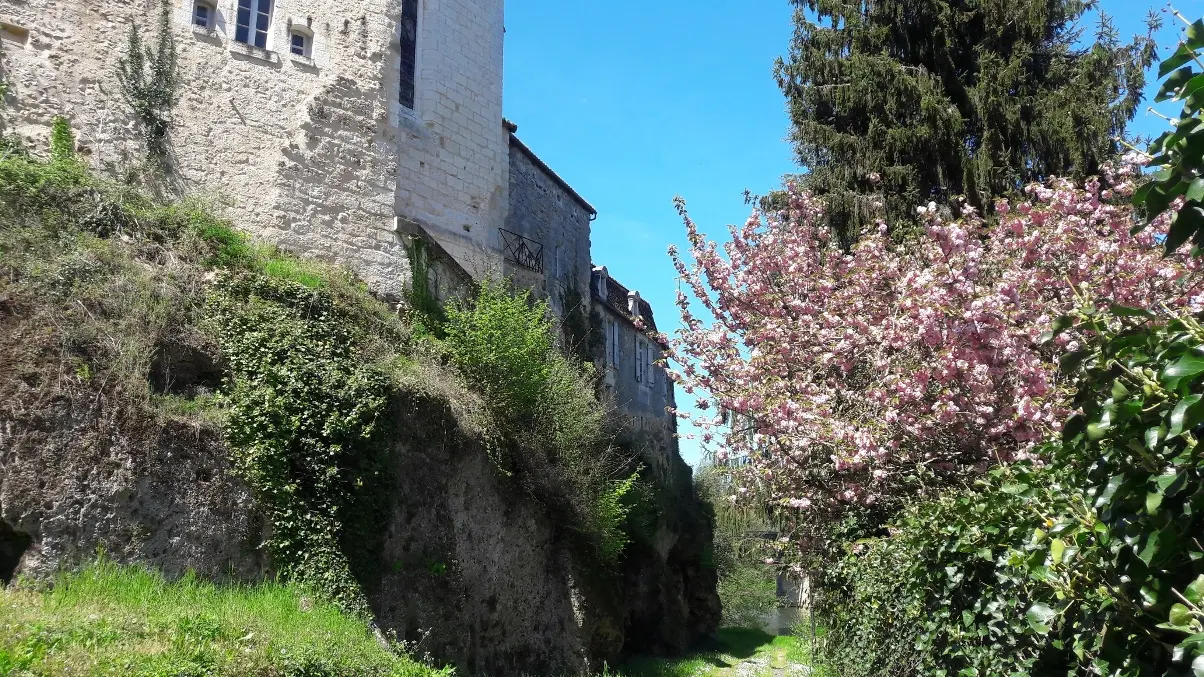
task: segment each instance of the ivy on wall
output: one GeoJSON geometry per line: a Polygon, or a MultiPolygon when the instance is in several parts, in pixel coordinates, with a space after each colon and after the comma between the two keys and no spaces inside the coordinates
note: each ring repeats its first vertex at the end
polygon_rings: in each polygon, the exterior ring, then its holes
{"type": "Polygon", "coordinates": [[[181,79],[178,67],[177,48],[171,29],[171,6],[168,0],[161,0],[158,37],[154,48],[144,44],[141,31],[136,22],[131,24],[128,38],[127,53],[118,60],[117,76],[124,97],[132,109],[141,127],[148,157],[152,161],[165,168],[169,156],[168,137],[172,127],[171,111],[178,102],[181,79]]]}
{"type": "Polygon", "coordinates": [[[364,332],[340,311],[330,292],[294,281],[251,273],[223,273],[208,296],[207,318],[229,367],[228,383],[221,396],[227,408],[224,430],[231,445],[235,469],[252,487],[268,510],[273,532],[267,544],[278,568],[293,580],[317,587],[349,611],[367,614],[368,605],[354,573],[364,573],[370,556],[373,515],[381,504],[382,474],[375,433],[386,408],[390,384],[384,372],[360,360],[357,351],[364,341],[364,332]]]}

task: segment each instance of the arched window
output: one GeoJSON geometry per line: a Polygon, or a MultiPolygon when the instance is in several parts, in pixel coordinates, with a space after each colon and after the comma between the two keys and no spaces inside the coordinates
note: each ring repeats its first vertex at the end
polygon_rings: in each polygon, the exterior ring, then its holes
{"type": "Polygon", "coordinates": [[[264,49],[267,49],[268,35],[271,21],[272,5],[272,0],[238,0],[238,6],[235,39],[240,42],[264,49]]]}
{"type": "Polygon", "coordinates": [[[216,10],[213,4],[207,0],[197,0],[194,3],[192,19],[194,26],[208,30],[213,28],[216,14],[216,10]]]}
{"type": "Polygon", "coordinates": [[[290,51],[292,55],[307,59],[312,58],[312,50],[313,38],[311,33],[303,28],[297,27],[293,27],[290,36],[290,51]]]}

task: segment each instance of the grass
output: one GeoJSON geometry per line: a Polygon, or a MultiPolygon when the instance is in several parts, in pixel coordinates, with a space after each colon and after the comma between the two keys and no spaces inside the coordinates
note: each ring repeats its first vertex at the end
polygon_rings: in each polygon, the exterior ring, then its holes
{"type": "Polygon", "coordinates": [[[823,676],[823,672],[802,669],[812,667],[808,640],[801,636],[772,636],[758,629],[727,627],[718,631],[711,645],[700,652],[683,658],[671,659],[647,657],[631,659],[607,674],[628,677],[770,677],[780,674],[784,677],[823,676]]]}
{"type": "Polygon", "coordinates": [[[102,561],[78,573],[61,575],[49,586],[16,585],[0,593],[0,676],[56,675],[75,676],[128,675],[135,677],[188,677],[204,675],[291,676],[359,675],[421,677],[448,674],[424,666],[394,650],[386,649],[362,621],[344,614],[331,605],[312,599],[296,588],[273,583],[250,586],[219,586],[188,576],[173,582],[148,569],[120,566],[102,561]]]}

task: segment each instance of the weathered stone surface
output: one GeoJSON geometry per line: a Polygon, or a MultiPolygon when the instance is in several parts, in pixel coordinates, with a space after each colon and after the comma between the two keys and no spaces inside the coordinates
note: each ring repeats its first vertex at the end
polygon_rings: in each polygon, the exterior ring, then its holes
{"type": "MultiPolygon", "coordinates": [[[[400,55],[398,45],[401,0],[276,0],[266,50],[234,41],[237,0],[218,0],[212,30],[192,26],[192,0],[170,0],[183,86],[173,117],[171,191],[219,197],[232,220],[259,237],[294,251],[352,267],[380,293],[398,295],[409,281],[408,259],[394,231],[394,215],[401,215],[427,228],[474,276],[497,267],[498,258],[488,245],[505,218],[507,161],[506,133],[501,124],[503,13],[502,0],[431,0],[420,2],[418,80],[414,110],[399,105],[400,55]],[[312,58],[295,58],[287,48],[294,25],[312,33],[312,58]]],[[[11,131],[27,139],[31,148],[45,148],[52,119],[64,114],[77,130],[82,155],[96,166],[122,172],[138,167],[144,152],[137,125],[116,78],[118,59],[125,55],[129,27],[137,21],[153,41],[159,0],[95,3],[82,0],[0,0],[0,24],[6,25],[3,70],[11,88],[6,115],[11,131]]]]}
{"type": "Polygon", "coordinates": [[[6,375],[0,407],[0,524],[28,540],[11,573],[44,576],[95,558],[102,549],[106,558],[121,563],[150,563],[172,576],[191,570],[211,579],[257,580],[269,572],[268,561],[260,546],[264,537],[264,520],[247,487],[230,475],[227,451],[212,430],[176,423],[165,423],[135,414],[133,409],[110,394],[84,393],[47,400],[38,391],[22,387],[6,375]]]}

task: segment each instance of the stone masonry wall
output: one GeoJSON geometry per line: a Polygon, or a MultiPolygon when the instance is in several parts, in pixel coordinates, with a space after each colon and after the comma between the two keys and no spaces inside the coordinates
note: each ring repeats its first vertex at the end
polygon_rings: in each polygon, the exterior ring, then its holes
{"type": "MultiPolygon", "coordinates": [[[[393,94],[391,114],[402,135],[396,211],[421,225],[477,279],[488,276],[499,264],[494,250],[496,230],[505,220],[507,200],[507,164],[506,133],[502,126],[502,98],[504,15],[503,0],[419,0],[418,81],[414,111],[401,107],[393,94]]],[[[396,77],[389,73],[391,91],[396,92],[396,77]]]]}
{"type": "MultiPolygon", "coordinates": [[[[486,249],[488,232],[502,222],[505,200],[505,151],[501,117],[501,0],[422,0],[420,7],[418,110],[404,112],[398,102],[400,0],[276,0],[267,50],[234,41],[237,0],[217,0],[212,31],[191,26],[192,0],[170,0],[183,80],[181,101],[174,111],[172,190],[219,198],[236,225],[293,251],[353,267],[378,292],[397,295],[409,281],[409,265],[393,217],[404,215],[431,231],[463,264],[486,267],[495,259],[486,249]],[[294,25],[313,33],[311,59],[290,55],[287,40],[294,25]]],[[[56,115],[66,115],[77,131],[82,153],[96,166],[122,174],[142,162],[142,144],[115,75],[131,23],[137,21],[153,35],[159,5],[156,0],[93,3],[80,0],[0,0],[6,78],[14,85],[5,114],[11,130],[27,138],[32,149],[45,149],[50,123],[56,115]]]]}
{"type": "Polygon", "coordinates": [[[533,288],[548,298],[557,316],[564,317],[563,299],[566,291],[575,288],[588,305],[590,274],[590,225],[591,210],[587,208],[534,160],[519,142],[511,142],[509,156],[509,209],[504,228],[543,245],[543,275],[509,261],[503,263],[503,272],[521,287],[533,288]]]}

